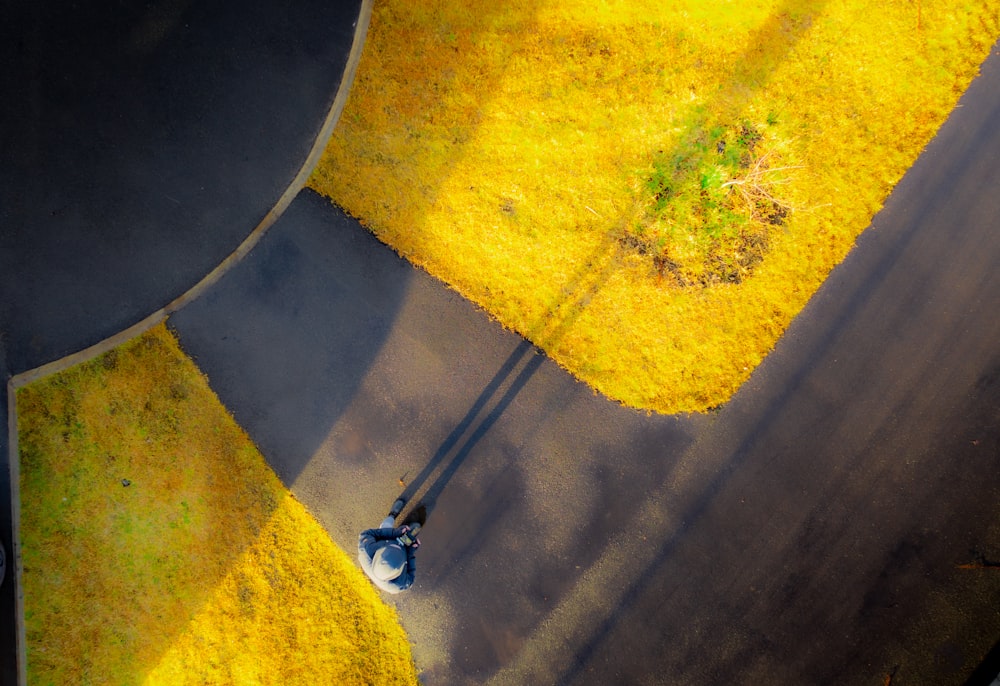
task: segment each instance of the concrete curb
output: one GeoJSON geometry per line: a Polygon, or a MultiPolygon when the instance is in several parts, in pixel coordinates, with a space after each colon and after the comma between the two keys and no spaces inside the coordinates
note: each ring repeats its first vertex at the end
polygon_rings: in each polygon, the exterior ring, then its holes
{"type": "Polygon", "coordinates": [[[353,41],[340,85],[322,126],[309,152],[299,170],[278,200],[239,246],[215,268],[183,294],[133,325],[87,348],[36,368],[14,375],[8,379],[6,386],[8,401],[8,465],[10,476],[10,493],[13,548],[7,559],[8,574],[15,585],[18,684],[27,685],[27,661],[22,578],[23,572],[20,543],[19,451],[18,446],[16,397],[18,388],[96,357],[147,331],[203,294],[250,252],[284,212],[302,189],[321,157],[345,106],[359,64],[371,18],[374,0],[363,0],[356,23],[353,41]]]}
{"type": "Polygon", "coordinates": [[[19,458],[17,434],[16,389],[11,378],[6,385],[8,404],[7,430],[8,434],[8,464],[10,475],[10,498],[12,533],[11,543],[12,548],[7,554],[7,568],[6,575],[10,577],[10,583],[14,583],[17,669],[18,684],[27,685],[26,632],[24,621],[24,598],[22,581],[22,568],[20,548],[20,535],[19,458]]]}

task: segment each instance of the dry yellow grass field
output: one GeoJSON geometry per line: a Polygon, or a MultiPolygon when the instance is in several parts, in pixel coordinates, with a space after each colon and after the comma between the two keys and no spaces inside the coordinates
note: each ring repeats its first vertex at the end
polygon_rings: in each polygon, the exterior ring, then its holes
{"type": "Polygon", "coordinates": [[[21,535],[29,684],[97,684],[416,684],[416,674],[407,639],[396,617],[353,562],[282,485],[242,430],[238,428],[164,325],[92,361],[19,389],[17,398],[21,479],[21,535]]]}
{"type": "Polygon", "coordinates": [[[382,0],[376,3],[363,58],[344,113],[310,184],[357,217],[383,241],[543,348],[556,361],[606,395],[632,406],[664,412],[704,411],[725,402],[747,378],[859,235],[954,106],[1000,33],[998,2],[895,0],[755,0],[728,2],[627,0],[595,2],[431,0],[419,4],[382,0]]]}

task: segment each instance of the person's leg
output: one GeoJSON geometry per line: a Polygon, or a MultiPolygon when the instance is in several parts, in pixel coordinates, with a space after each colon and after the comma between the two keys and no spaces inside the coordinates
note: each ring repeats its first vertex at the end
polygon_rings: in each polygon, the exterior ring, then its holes
{"type": "Polygon", "coordinates": [[[406,502],[403,498],[399,498],[394,502],[390,511],[386,518],[383,521],[380,528],[395,528],[395,519],[398,517],[406,503],[406,502]]]}
{"type": "Polygon", "coordinates": [[[392,518],[398,517],[407,501],[402,498],[398,498],[393,504],[389,512],[389,516],[394,517],[392,518]]]}

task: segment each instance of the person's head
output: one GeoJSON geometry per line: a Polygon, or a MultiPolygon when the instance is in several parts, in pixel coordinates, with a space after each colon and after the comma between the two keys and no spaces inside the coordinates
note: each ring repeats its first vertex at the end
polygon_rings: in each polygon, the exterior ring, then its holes
{"type": "Polygon", "coordinates": [[[378,549],[373,557],[372,565],[373,571],[373,576],[382,581],[390,581],[395,579],[402,574],[406,564],[406,554],[401,545],[397,543],[392,543],[378,549]]]}

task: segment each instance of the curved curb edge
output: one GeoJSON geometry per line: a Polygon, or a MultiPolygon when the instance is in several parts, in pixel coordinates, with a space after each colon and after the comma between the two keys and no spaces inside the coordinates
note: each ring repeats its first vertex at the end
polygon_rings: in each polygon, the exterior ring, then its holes
{"type": "Polygon", "coordinates": [[[13,375],[10,380],[15,388],[19,388],[45,376],[61,371],[97,356],[152,328],[200,296],[246,256],[280,217],[302,189],[322,155],[343,110],[357,70],[369,24],[374,0],[363,0],[355,28],[354,39],[341,83],[332,105],[307,157],[296,175],[276,202],[242,243],[216,267],[180,296],[133,325],[86,348],[30,370],[13,375]]]}

